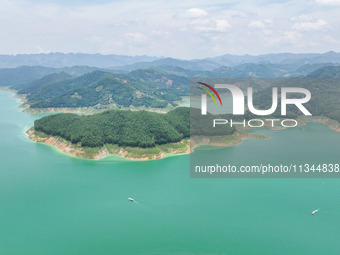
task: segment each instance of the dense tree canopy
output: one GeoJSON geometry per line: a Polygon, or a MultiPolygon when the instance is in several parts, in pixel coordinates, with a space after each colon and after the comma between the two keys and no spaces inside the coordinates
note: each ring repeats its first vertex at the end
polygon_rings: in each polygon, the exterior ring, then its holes
{"type": "Polygon", "coordinates": [[[79,143],[83,146],[94,147],[99,147],[105,144],[116,144],[120,146],[144,147],[152,147],[158,144],[177,142],[184,138],[190,137],[190,119],[195,121],[195,125],[192,126],[191,135],[226,135],[231,134],[236,130],[227,126],[212,129],[212,118],[225,118],[225,116],[216,116],[209,114],[203,119],[198,109],[192,109],[185,107],[181,107],[164,114],[145,111],[135,111],[113,110],[106,111],[98,114],[81,116],[76,114],[64,113],[47,116],[37,120],[34,123],[34,128],[37,130],[53,136],[59,136],[75,144],[79,143]]]}
{"type": "Polygon", "coordinates": [[[111,73],[97,70],[77,77],[70,77],[65,74],[55,74],[44,77],[27,85],[17,93],[27,94],[27,98],[31,108],[66,107],[86,107],[97,106],[114,105],[118,107],[128,107],[132,106],[137,107],[146,106],[144,107],[162,108],[167,107],[169,103],[175,105],[174,101],[182,100],[180,96],[188,94],[189,88],[188,80],[170,73],[168,78],[165,73],[160,73],[153,71],[138,71],[125,75],[115,75],[111,73]]]}
{"type": "Polygon", "coordinates": [[[114,110],[106,111],[100,114],[79,116],[75,114],[65,113],[47,116],[35,121],[34,126],[36,130],[45,132],[46,134],[60,136],[74,143],[81,143],[82,146],[96,147],[101,146],[107,143],[113,144],[117,144],[121,146],[144,147],[152,147],[158,144],[177,142],[183,138],[189,136],[189,108],[178,108],[166,114],[156,113],[144,111],[130,111],[114,110]]]}

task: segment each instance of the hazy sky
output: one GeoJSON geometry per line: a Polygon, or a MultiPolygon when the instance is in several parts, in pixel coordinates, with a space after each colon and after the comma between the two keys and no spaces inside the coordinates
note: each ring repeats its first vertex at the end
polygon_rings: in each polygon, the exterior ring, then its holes
{"type": "Polygon", "coordinates": [[[209,57],[225,54],[251,54],[255,55],[267,53],[290,52],[313,52],[340,51],[340,0],[301,0],[289,1],[245,0],[241,1],[215,0],[166,0],[124,0],[109,1],[69,0],[30,0],[0,0],[0,54],[64,52],[78,52],[112,54],[166,56],[175,57],[185,59],[209,57]]]}

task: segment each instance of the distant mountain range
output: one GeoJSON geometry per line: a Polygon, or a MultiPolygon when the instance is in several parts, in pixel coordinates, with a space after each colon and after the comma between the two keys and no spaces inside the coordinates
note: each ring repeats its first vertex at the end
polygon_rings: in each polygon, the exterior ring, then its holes
{"type": "MultiPolygon", "coordinates": [[[[42,59],[47,62],[49,58],[56,60],[64,59],[65,63],[84,63],[92,58],[99,62],[102,56],[105,60],[95,67],[85,66],[65,66],[61,67],[31,66],[22,66],[14,68],[0,68],[0,86],[9,87],[18,91],[18,94],[25,94],[31,108],[70,107],[95,107],[102,110],[108,107],[118,108],[123,107],[143,107],[162,108],[176,104],[183,96],[189,96],[190,78],[272,78],[295,77],[324,78],[340,78],[340,53],[331,52],[323,54],[273,54],[258,56],[238,56],[226,55],[214,58],[199,60],[181,60],[169,58],[154,59],[147,57],[133,57],[112,55],[108,56],[84,54],[63,54],[55,53],[42,55],[42,59]],[[111,65],[110,59],[119,58],[130,64],[114,68],[111,65]],[[132,63],[132,61],[144,60],[140,62],[132,63]],[[71,58],[70,62],[65,61],[71,58]]],[[[20,55],[22,56],[37,58],[42,54],[36,55],[20,55]]]]}
{"type": "Polygon", "coordinates": [[[77,76],[91,72],[96,70],[100,70],[115,73],[117,72],[113,70],[99,68],[95,67],[82,66],[78,66],[59,68],[55,68],[39,66],[21,66],[16,68],[6,68],[0,69],[0,86],[11,87],[15,89],[23,87],[21,85],[27,84],[43,77],[43,76],[55,73],[64,72],[69,74],[73,76],[77,76]]]}
{"type": "Polygon", "coordinates": [[[40,66],[57,68],[77,66],[87,66],[101,68],[106,68],[118,70],[128,71],[155,66],[175,66],[190,70],[210,71],[222,66],[235,66],[252,63],[257,64],[276,64],[288,66],[293,69],[306,64],[335,63],[340,63],[340,53],[331,51],[326,53],[304,53],[300,54],[288,53],[268,54],[256,56],[248,55],[232,55],[228,54],[216,57],[202,59],[186,60],[171,58],[144,56],[109,55],[78,53],[70,53],[66,54],[62,53],[34,54],[0,55],[0,68],[12,68],[22,66],[40,66]]]}
{"type": "Polygon", "coordinates": [[[64,67],[81,66],[85,66],[105,68],[120,66],[130,65],[139,62],[146,62],[153,61],[159,59],[158,57],[142,56],[109,55],[96,54],[74,53],[70,53],[66,54],[62,53],[42,53],[40,54],[29,54],[7,55],[0,55],[0,68],[12,68],[22,66],[39,66],[59,68],[64,67]]]}
{"type": "Polygon", "coordinates": [[[226,65],[233,66],[238,65],[246,63],[266,63],[288,65],[299,65],[321,63],[340,63],[340,53],[335,52],[331,50],[330,52],[322,53],[288,53],[268,54],[255,56],[249,55],[237,56],[228,54],[212,58],[208,58],[206,59],[222,65],[226,65]]]}

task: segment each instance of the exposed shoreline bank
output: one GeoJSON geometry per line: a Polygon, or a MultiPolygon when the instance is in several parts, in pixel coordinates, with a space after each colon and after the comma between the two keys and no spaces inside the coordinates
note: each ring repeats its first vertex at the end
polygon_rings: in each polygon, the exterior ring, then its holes
{"type": "Polygon", "coordinates": [[[194,137],[190,139],[184,139],[180,142],[161,145],[151,148],[139,148],[125,147],[125,148],[115,145],[108,144],[101,147],[95,148],[83,147],[79,144],[74,144],[62,138],[58,137],[50,136],[42,132],[36,131],[33,127],[26,131],[28,138],[36,142],[52,145],[60,151],[79,158],[83,158],[95,160],[99,160],[112,155],[121,157],[125,159],[140,161],[160,159],[170,156],[177,156],[191,153],[196,148],[203,145],[222,146],[220,147],[233,146],[242,142],[243,140],[252,138],[263,139],[269,138],[268,136],[242,131],[238,131],[231,135],[220,137],[209,138],[205,137],[194,137]]]}
{"type": "Polygon", "coordinates": [[[301,126],[303,126],[310,122],[315,123],[319,123],[325,125],[329,128],[337,132],[340,132],[340,123],[337,121],[324,116],[316,116],[310,117],[304,116],[298,118],[299,124],[301,126]]]}
{"type": "Polygon", "coordinates": [[[142,161],[149,160],[165,158],[168,154],[177,155],[187,154],[190,153],[190,139],[185,139],[179,142],[175,143],[161,145],[151,148],[144,148],[126,147],[124,148],[117,145],[107,144],[101,147],[89,148],[91,147],[83,147],[79,144],[74,144],[60,137],[50,136],[44,133],[39,131],[35,131],[33,127],[26,131],[28,138],[36,142],[48,144],[53,146],[59,150],[65,153],[79,158],[83,158],[95,160],[99,160],[112,155],[121,157],[126,159],[142,161]]]}

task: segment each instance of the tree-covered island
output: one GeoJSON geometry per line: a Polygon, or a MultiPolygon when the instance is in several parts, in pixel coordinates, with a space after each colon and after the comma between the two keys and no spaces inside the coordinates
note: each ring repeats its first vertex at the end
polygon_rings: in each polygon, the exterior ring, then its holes
{"type": "MultiPolygon", "coordinates": [[[[63,113],[46,116],[35,121],[33,127],[27,131],[29,138],[37,142],[43,142],[55,146],[63,152],[79,157],[93,159],[99,159],[109,155],[117,155],[126,158],[140,160],[144,160],[162,158],[169,154],[182,154],[190,152],[190,134],[200,136],[196,141],[203,139],[204,135],[211,136],[209,124],[216,116],[208,114],[205,118],[196,118],[202,121],[196,125],[197,129],[190,128],[190,119],[195,118],[195,115],[200,116],[200,111],[197,109],[191,109],[187,107],[179,107],[165,114],[145,111],[108,110],[101,113],[90,115],[80,115],[69,113],[63,113]]],[[[213,142],[218,145],[233,145],[238,143],[248,137],[255,137],[256,135],[245,132],[236,132],[235,128],[224,126],[214,131],[216,136],[213,142]]],[[[191,144],[197,146],[197,142],[191,144]]]]}

